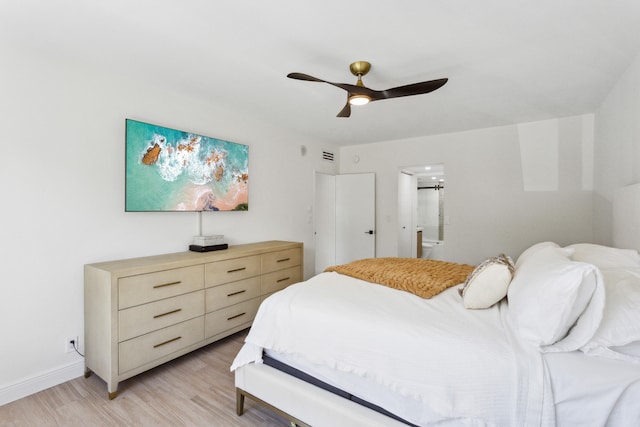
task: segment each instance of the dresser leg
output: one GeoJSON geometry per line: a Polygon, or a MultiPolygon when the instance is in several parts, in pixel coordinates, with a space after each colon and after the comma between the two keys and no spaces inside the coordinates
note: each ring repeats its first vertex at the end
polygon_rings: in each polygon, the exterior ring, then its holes
{"type": "Polygon", "coordinates": [[[115,379],[111,380],[113,381],[107,381],[107,389],[109,401],[115,399],[118,394],[118,389],[119,383],[120,382],[115,379]]]}

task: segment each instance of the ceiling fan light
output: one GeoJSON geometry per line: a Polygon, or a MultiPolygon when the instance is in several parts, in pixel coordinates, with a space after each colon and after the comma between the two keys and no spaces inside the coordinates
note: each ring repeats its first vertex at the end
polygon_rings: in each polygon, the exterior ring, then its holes
{"type": "Polygon", "coordinates": [[[349,104],[357,106],[364,105],[370,102],[371,98],[365,95],[351,95],[348,100],[349,104]]]}

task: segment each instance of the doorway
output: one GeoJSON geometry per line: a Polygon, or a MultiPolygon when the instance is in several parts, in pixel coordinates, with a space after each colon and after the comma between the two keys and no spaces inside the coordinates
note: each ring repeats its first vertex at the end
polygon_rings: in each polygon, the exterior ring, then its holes
{"type": "Polygon", "coordinates": [[[418,257],[438,259],[443,251],[444,239],[444,188],[445,184],[444,163],[403,167],[399,169],[398,182],[398,257],[418,257]]]}

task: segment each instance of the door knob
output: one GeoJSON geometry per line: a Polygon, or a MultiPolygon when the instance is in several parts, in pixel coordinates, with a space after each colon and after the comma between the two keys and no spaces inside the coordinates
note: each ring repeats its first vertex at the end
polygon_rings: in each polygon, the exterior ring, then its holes
{"type": "Polygon", "coordinates": [[[364,232],[366,234],[370,234],[370,235],[374,234],[374,231],[373,230],[369,230],[364,232]]]}

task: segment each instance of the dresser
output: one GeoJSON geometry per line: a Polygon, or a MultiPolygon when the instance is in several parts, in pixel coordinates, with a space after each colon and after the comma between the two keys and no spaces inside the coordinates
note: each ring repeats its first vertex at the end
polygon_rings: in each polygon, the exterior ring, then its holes
{"type": "Polygon", "coordinates": [[[225,250],[203,253],[185,252],[104,262],[84,265],[85,328],[85,376],[94,373],[106,381],[110,400],[116,396],[119,382],[246,328],[250,327],[261,301],[269,295],[303,279],[303,243],[279,241],[267,241],[256,243],[231,246],[225,250]]]}

